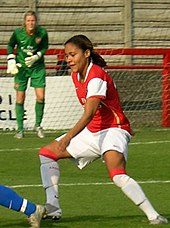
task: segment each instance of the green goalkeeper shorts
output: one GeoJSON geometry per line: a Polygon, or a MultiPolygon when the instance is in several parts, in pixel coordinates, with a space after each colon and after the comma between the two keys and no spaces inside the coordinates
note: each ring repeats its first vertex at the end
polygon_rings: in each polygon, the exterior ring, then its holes
{"type": "Polygon", "coordinates": [[[24,67],[19,68],[19,72],[15,75],[15,84],[14,86],[15,90],[20,91],[25,91],[27,88],[28,82],[30,78],[30,86],[36,88],[44,88],[46,86],[46,82],[45,78],[46,74],[45,67],[39,66],[41,67],[31,68],[22,68],[24,67]]]}

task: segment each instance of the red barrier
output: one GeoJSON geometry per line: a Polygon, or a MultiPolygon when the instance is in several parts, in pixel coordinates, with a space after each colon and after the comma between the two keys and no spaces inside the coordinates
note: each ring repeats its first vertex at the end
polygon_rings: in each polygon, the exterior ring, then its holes
{"type": "MultiPolygon", "coordinates": [[[[99,54],[104,55],[133,55],[131,56],[138,55],[158,55],[162,56],[162,65],[132,65],[124,66],[126,65],[114,66],[108,66],[107,69],[154,69],[162,69],[162,126],[165,127],[170,127],[170,50],[169,48],[163,49],[165,48],[120,48],[116,49],[108,48],[105,48],[101,49],[95,49],[99,54]]],[[[48,49],[46,53],[46,55],[56,55],[56,64],[58,60],[63,60],[64,58],[64,49],[48,49]]],[[[46,68],[49,69],[57,69],[61,66],[54,65],[56,66],[51,66],[47,65],[46,68]]],[[[5,49],[0,49],[0,55],[7,55],[7,50],[5,49]]],[[[6,69],[6,66],[5,66],[0,65],[0,69],[6,69]]]]}

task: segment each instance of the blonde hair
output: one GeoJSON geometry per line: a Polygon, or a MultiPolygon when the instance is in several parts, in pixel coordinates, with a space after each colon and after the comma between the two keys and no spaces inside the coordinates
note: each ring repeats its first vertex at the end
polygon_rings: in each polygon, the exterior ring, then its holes
{"type": "Polygon", "coordinates": [[[37,23],[37,15],[35,11],[29,10],[28,11],[24,13],[24,27],[25,25],[25,21],[27,16],[34,16],[37,23]]]}

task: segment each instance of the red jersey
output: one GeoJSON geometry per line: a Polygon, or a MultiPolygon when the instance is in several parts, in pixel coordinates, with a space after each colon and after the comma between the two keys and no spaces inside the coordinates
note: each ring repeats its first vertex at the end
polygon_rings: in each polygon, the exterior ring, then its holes
{"type": "Polygon", "coordinates": [[[84,106],[87,98],[92,97],[96,97],[101,99],[101,104],[90,123],[87,126],[88,130],[92,132],[97,132],[105,129],[114,127],[119,128],[126,130],[131,134],[130,124],[127,118],[124,113],[122,108],[117,90],[115,85],[111,76],[109,76],[107,72],[99,66],[94,64],[90,63],[89,67],[88,67],[85,79],[83,83],[79,83],[79,73],[72,73],[72,79],[75,86],[76,93],[80,103],[84,106]]]}

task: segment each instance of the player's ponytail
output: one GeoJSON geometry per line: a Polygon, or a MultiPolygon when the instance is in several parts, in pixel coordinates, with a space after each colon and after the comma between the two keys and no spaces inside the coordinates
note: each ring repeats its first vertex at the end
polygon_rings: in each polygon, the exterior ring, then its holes
{"type": "Polygon", "coordinates": [[[96,52],[93,50],[91,52],[91,58],[93,63],[100,66],[101,68],[102,66],[102,68],[107,66],[106,62],[105,61],[101,56],[102,55],[100,55],[96,52]]]}
{"type": "Polygon", "coordinates": [[[64,45],[69,44],[67,43],[72,43],[77,46],[84,51],[89,50],[90,50],[90,57],[93,63],[100,66],[101,67],[106,67],[107,65],[104,59],[93,49],[93,45],[91,41],[84,35],[80,34],[81,35],[76,35],[72,37],[68,40],[66,41],[64,45]]]}

